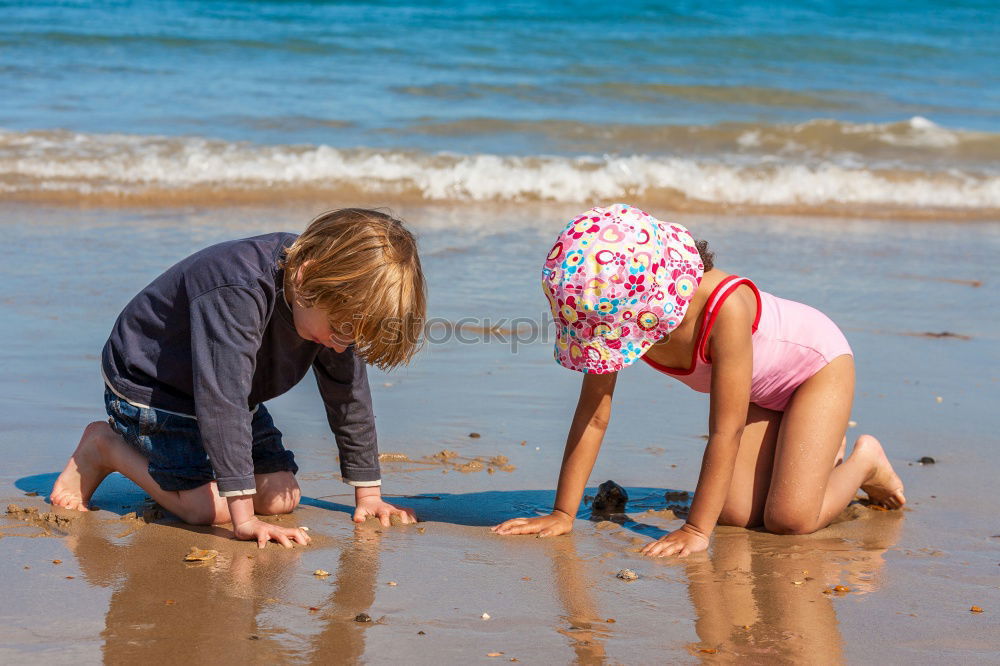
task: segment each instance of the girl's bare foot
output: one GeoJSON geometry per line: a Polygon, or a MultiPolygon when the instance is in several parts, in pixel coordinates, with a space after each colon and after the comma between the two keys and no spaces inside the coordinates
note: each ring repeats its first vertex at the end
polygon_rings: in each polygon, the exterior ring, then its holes
{"type": "Polygon", "coordinates": [[[82,511],[88,511],[88,503],[93,493],[106,476],[113,471],[104,461],[103,449],[104,441],[107,437],[118,437],[106,421],[90,423],[85,429],[79,444],[55,483],[49,498],[50,503],[55,506],[82,511]]]}
{"type": "Polygon", "coordinates": [[[894,471],[881,445],[877,439],[869,435],[862,435],[856,442],[852,455],[861,455],[870,458],[873,464],[873,470],[866,482],[861,485],[861,490],[867,494],[871,503],[890,509],[897,509],[902,507],[906,502],[903,492],[904,488],[901,480],[894,471]]]}

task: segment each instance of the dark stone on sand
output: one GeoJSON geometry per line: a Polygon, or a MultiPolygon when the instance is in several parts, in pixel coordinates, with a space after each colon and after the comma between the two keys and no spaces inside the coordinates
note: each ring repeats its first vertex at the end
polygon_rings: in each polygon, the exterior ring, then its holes
{"type": "Polygon", "coordinates": [[[471,438],[480,438],[481,436],[481,434],[477,432],[470,432],[468,436],[471,438]]]}
{"type": "Polygon", "coordinates": [[[427,635],[425,634],[427,633],[422,630],[421,630],[416,633],[419,635],[427,635]]]}
{"type": "Polygon", "coordinates": [[[943,331],[939,332],[925,332],[916,334],[921,337],[942,339],[943,338],[948,338],[964,340],[972,340],[971,336],[948,331],[943,331]]]}
{"type": "Polygon", "coordinates": [[[354,621],[361,623],[368,623],[372,622],[372,618],[369,614],[362,612],[355,616],[354,621]]]}
{"type": "Polygon", "coordinates": [[[248,636],[249,641],[250,640],[260,640],[260,636],[255,634],[252,634],[248,636]]]}
{"type": "Polygon", "coordinates": [[[935,459],[929,456],[924,456],[917,461],[923,465],[934,464],[936,463],[935,459]]]}
{"type": "Polygon", "coordinates": [[[593,501],[592,507],[591,520],[605,520],[616,514],[624,514],[628,498],[626,490],[611,479],[599,485],[598,492],[593,501]]]}

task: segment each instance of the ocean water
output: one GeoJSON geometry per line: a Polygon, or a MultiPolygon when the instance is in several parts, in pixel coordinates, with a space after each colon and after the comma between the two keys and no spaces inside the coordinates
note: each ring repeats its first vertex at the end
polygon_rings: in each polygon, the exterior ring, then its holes
{"type": "Polygon", "coordinates": [[[946,213],[959,216],[996,217],[1000,209],[1000,4],[991,1],[654,3],[631,0],[603,3],[173,1],[169,2],[38,2],[0,2],[0,193],[5,199],[170,204],[189,202],[278,201],[298,196],[443,202],[520,201],[591,202],[625,198],[685,211],[765,210],[834,214],[885,212],[902,217],[946,213]]]}

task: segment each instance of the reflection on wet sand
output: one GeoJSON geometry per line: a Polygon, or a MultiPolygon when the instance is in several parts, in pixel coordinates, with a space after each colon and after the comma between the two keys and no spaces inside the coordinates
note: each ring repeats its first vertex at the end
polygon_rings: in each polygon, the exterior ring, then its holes
{"type": "Polygon", "coordinates": [[[577,552],[575,535],[571,534],[565,538],[552,541],[551,561],[557,594],[565,612],[563,618],[569,626],[558,631],[569,639],[578,664],[603,664],[606,660],[604,641],[608,638],[611,632],[606,619],[600,618],[590,591],[592,584],[591,577],[577,552]]]}
{"type": "Polygon", "coordinates": [[[134,529],[111,520],[100,529],[88,529],[67,537],[67,543],[78,559],[81,572],[91,585],[112,588],[102,637],[105,663],[193,663],[215,661],[222,655],[227,663],[280,663],[297,654],[311,663],[354,663],[364,655],[364,625],[353,621],[356,614],[370,610],[378,567],[378,532],[371,527],[359,526],[340,553],[335,580],[317,584],[333,586],[326,602],[313,606],[292,597],[297,593],[293,578],[306,575],[300,561],[307,549],[286,550],[273,545],[263,550],[232,540],[224,529],[178,530],[174,526],[154,524],[134,529]],[[206,562],[186,563],[181,560],[191,544],[220,551],[218,557],[206,562]]]}
{"type": "Polygon", "coordinates": [[[723,661],[771,660],[794,663],[837,664],[845,661],[836,612],[839,596],[873,591],[877,586],[876,575],[883,565],[883,553],[897,542],[903,518],[901,513],[877,513],[856,505],[847,509],[858,519],[834,525],[812,536],[785,537],[733,528],[720,528],[716,533],[710,558],[690,559],[685,565],[689,582],[689,591],[696,613],[696,630],[701,642],[688,647],[693,654],[723,661]],[[848,591],[832,591],[836,585],[843,585],[848,591]]]}
{"type": "Polygon", "coordinates": [[[355,620],[360,613],[370,611],[375,599],[375,583],[378,577],[380,545],[382,530],[369,522],[355,527],[354,533],[349,542],[340,552],[333,591],[329,595],[327,603],[320,607],[323,629],[311,637],[305,661],[316,664],[346,664],[359,662],[365,652],[365,632],[369,625],[355,620]]]}

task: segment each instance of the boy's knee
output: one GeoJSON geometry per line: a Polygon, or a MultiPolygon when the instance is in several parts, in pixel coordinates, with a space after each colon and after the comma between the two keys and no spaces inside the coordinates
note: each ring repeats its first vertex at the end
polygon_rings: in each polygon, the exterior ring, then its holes
{"type": "Polygon", "coordinates": [[[230,519],[228,511],[221,511],[220,508],[212,504],[198,504],[198,505],[183,507],[178,516],[182,520],[186,523],[193,525],[215,525],[229,522],[230,519]]]}
{"type": "Polygon", "coordinates": [[[291,513],[298,505],[301,498],[301,492],[293,472],[278,472],[255,476],[257,491],[254,495],[254,506],[256,514],[265,515],[277,515],[291,513]]]}
{"type": "Polygon", "coordinates": [[[181,505],[175,514],[186,523],[194,525],[216,525],[230,522],[230,517],[226,500],[216,496],[211,484],[207,484],[196,489],[181,492],[181,505]]]}
{"type": "Polygon", "coordinates": [[[101,421],[95,421],[90,423],[85,427],[83,437],[85,439],[105,439],[109,437],[113,437],[116,434],[106,419],[101,421]]]}
{"type": "Polygon", "coordinates": [[[254,496],[255,513],[263,515],[278,515],[291,513],[298,505],[301,498],[301,492],[297,485],[276,491],[272,490],[259,491],[254,496]]]}

